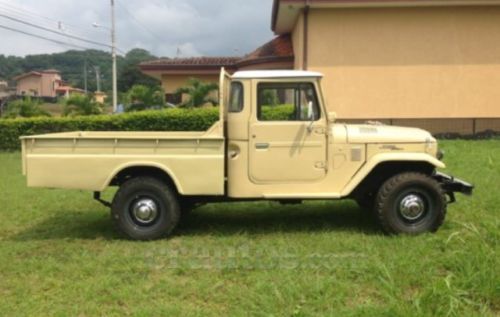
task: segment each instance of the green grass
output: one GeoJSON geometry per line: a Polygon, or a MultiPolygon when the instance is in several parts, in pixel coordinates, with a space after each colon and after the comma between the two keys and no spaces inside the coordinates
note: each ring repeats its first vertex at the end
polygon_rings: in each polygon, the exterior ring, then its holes
{"type": "Polygon", "coordinates": [[[333,315],[340,316],[494,316],[500,314],[500,264],[499,247],[500,225],[500,140],[485,141],[448,141],[443,143],[448,171],[476,184],[477,188],[473,198],[460,196],[457,204],[450,206],[446,222],[438,233],[418,236],[387,237],[351,202],[312,202],[296,206],[281,206],[275,203],[248,203],[208,205],[194,212],[173,238],[154,242],[135,242],[122,239],[114,230],[106,209],[92,200],[89,192],[26,188],[20,169],[20,153],[0,153],[0,314],[7,316],[35,315],[82,316],[108,315],[157,316],[315,316],[333,315]]]}

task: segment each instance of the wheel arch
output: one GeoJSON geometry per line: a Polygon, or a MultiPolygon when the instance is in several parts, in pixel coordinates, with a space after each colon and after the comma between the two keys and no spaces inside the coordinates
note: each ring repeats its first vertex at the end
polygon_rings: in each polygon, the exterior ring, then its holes
{"type": "Polygon", "coordinates": [[[354,176],[342,191],[342,196],[354,196],[361,193],[364,193],[377,188],[386,180],[393,176],[403,172],[419,172],[424,174],[431,175],[436,168],[445,168],[444,164],[430,155],[419,153],[412,154],[407,152],[403,155],[392,155],[389,153],[384,153],[375,156],[364,165],[354,176]]]}
{"type": "Polygon", "coordinates": [[[179,181],[169,169],[159,164],[147,162],[137,162],[133,163],[130,163],[117,167],[105,183],[104,188],[111,186],[119,186],[129,179],[141,176],[149,176],[160,180],[166,183],[179,194],[183,193],[182,187],[179,181]]]}

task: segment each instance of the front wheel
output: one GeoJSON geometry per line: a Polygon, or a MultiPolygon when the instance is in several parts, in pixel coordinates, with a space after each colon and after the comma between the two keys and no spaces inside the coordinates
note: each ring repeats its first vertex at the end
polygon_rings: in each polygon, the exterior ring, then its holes
{"type": "Polygon", "coordinates": [[[168,185],[152,177],[137,177],[126,182],[120,187],[113,200],[111,210],[112,218],[118,229],[130,238],[136,240],[152,240],[167,236],[173,232],[179,222],[180,214],[180,208],[176,195],[168,185]]]}
{"type": "Polygon", "coordinates": [[[385,182],[380,189],[377,195],[375,203],[375,210],[378,220],[385,232],[392,234],[397,234],[401,233],[410,234],[418,234],[426,232],[435,232],[442,224],[445,218],[447,205],[445,196],[439,183],[430,177],[419,173],[408,172],[396,175],[385,182]]]}

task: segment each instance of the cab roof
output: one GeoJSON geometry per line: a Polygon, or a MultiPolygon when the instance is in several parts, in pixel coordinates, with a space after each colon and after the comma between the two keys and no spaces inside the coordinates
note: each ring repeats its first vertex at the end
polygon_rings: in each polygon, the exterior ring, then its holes
{"type": "Polygon", "coordinates": [[[320,78],[324,76],[321,73],[309,71],[291,70],[261,70],[259,71],[239,71],[233,74],[232,77],[234,79],[241,79],[264,78],[302,78],[306,77],[311,78],[320,78]]]}

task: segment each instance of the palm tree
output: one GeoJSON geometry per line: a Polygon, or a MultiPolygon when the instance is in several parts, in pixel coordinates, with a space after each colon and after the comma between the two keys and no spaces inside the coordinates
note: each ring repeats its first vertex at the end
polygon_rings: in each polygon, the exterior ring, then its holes
{"type": "Polygon", "coordinates": [[[143,85],[134,85],[127,93],[126,100],[127,104],[126,111],[141,111],[141,110],[162,108],[165,106],[164,93],[162,88],[158,86],[151,87],[143,85]]]}
{"type": "Polygon", "coordinates": [[[101,105],[93,100],[93,96],[85,95],[74,94],[69,97],[66,101],[63,115],[66,116],[71,115],[69,116],[82,115],[92,115],[101,114],[103,111],[101,105]]]}
{"type": "Polygon", "coordinates": [[[184,94],[188,95],[188,99],[183,103],[179,106],[190,108],[199,107],[209,103],[214,106],[218,105],[218,101],[210,95],[213,91],[218,91],[218,85],[215,83],[205,83],[198,79],[190,78],[188,81],[189,86],[180,88],[175,91],[176,94],[184,94]]]}
{"type": "Polygon", "coordinates": [[[21,99],[12,101],[7,104],[7,108],[5,114],[5,118],[28,117],[37,117],[42,116],[49,117],[50,113],[42,109],[38,100],[34,100],[29,97],[21,99]]]}

